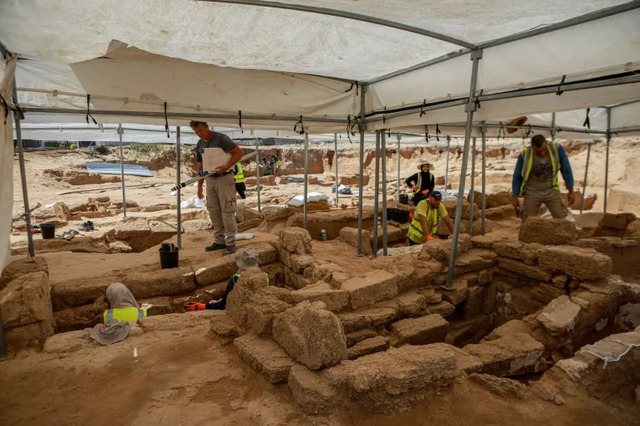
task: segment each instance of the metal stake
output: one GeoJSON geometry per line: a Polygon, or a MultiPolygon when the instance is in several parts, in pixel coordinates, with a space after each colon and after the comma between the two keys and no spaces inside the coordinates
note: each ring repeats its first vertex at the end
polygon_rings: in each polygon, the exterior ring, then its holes
{"type": "Polygon", "coordinates": [[[363,189],[364,159],[364,149],[365,103],[365,94],[367,86],[365,85],[361,87],[361,94],[360,129],[360,140],[359,163],[359,190],[358,201],[359,199],[358,208],[358,231],[357,252],[358,256],[362,255],[362,239],[363,217],[363,189]]]}
{"type": "MultiPolygon", "coordinates": [[[[180,126],[176,126],[176,182],[179,186],[181,179],[181,155],[180,126]]],[[[179,249],[182,249],[181,242],[182,225],[181,214],[181,189],[176,190],[177,214],[177,244],[179,249]]]]}
{"type": "Polygon", "coordinates": [[[338,186],[339,181],[338,174],[338,151],[337,138],[337,134],[334,134],[334,146],[335,152],[334,156],[335,178],[336,198],[335,197],[336,203],[337,206],[338,204],[339,199],[338,186]]]}
{"type": "Polygon", "coordinates": [[[387,190],[386,167],[386,135],[383,129],[381,133],[382,157],[381,165],[382,171],[382,193],[383,197],[382,202],[382,216],[383,238],[383,256],[387,256],[387,242],[388,238],[387,219],[387,190]]]}
{"type": "Polygon", "coordinates": [[[379,208],[379,182],[380,160],[379,151],[380,153],[380,131],[376,131],[375,154],[375,160],[374,201],[373,224],[373,255],[377,257],[378,239],[378,222],[379,216],[378,212],[379,208]]]}
{"type": "Polygon", "coordinates": [[[473,113],[476,108],[475,101],[476,95],[475,95],[478,71],[478,63],[482,56],[482,50],[476,50],[471,53],[471,60],[473,61],[470,85],[469,100],[465,108],[467,113],[467,119],[465,131],[464,156],[461,168],[460,180],[456,210],[453,238],[446,285],[450,289],[453,283],[454,269],[456,260],[457,246],[460,230],[460,224],[462,216],[463,201],[464,195],[465,180],[467,165],[465,159],[468,155],[473,121],[473,113]]]}
{"type": "MultiPolygon", "coordinates": [[[[470,203],[469,229],[469,234],[473,236],[473,218],[475,198],[475,169],[476,157],[475,153],[476,151],[476,137],[472,137],[472,154],[471,158],[472,166],[471,176],[470,193],[469,199],[470,203]]],[[[460,178],[464,180],[464,177],[460,178]]]]}
{"type": "Polygon", "coordinates": [[[446,161],[445,174],[444,189],[446,193],[448,186],[448,176],[449,166],[450,146],[451,138],[448,134],[447,137],[447,148],[446,161]]]}
{"type": "Polygon", "coordinates": [[[485,236],[486,230],[486,225],[485,221],[486,219],[485,215],[486,211],[486,124],[483,120],[482,133],[482,200],[481,223],[481,234],[485,236]]]}
{"type": "MultiPolygon", "coordinates": [[[[23,198],[25,213],[25,221],[27,230],[28,244],[28,257],[35,257],[35,253],[33,241],[33,231],[31,223],[31,219],[28,196],[25,165],[24,162],[24,152],[20,122],[21,118],[20,115],[14,112],[14,118],[16,130],[16,135],[18,150],[19,161],[21,178],[23,198]]],[[[13,94],[14,104],[18,105],[18,100],[15,81],[14,79],[13,94]]]]}
{"type": "Polygon", "coordinates": [[[583,184],[583,189],[580,206],[580,214],[584,213],[583,212],[584,202],[586,192],[587,184],[587,178],[589,166],[590,155],[592,143],[588,143],[588,149],[586,162],[585,173],[583,184]]]}
{"type": "Polygon", "coordinates": [[[261,205],[260,192],[261,188],[260,183],[260,168],[259,145],[259,139],[257,138],[255,139],[256,151],[256,173],[257,195],[257,203],[258,211],[261,212],[261,205]]]}
{"type": "MultiPolygon", "coordinates": [[[[126,198],[125,179],[124,170],[123,147],[123,135],[122,137],[124,131],[122,127],[121,122],[117,128],[117,132],[119,136],[120,148],[120,154],[121,176],[122,197],[123,199],[123,218],[126,218],[126,198]]],[[[178,178],[177,184],[180,183],[178,178]]]]}
{"type": "Polygon", "coordinates": [[[397,137],[397,201],[400,202],[400,173],[401,175],[400,168],[401,157],[400,154],[400,144],[401,136],[398,132],[397,137]]]}
{"type": "Polygon", "coordinates": [[[303,219],[303,228],[307,229],[308,219],[308,144],[309,140],[308,137],[308,133],[305,128],[304,156],[304,196],[303,219]]]}
{"type": "Polygon", "coordinates": [[[608,187],[609,158],[609,152],[611,136],[610,128],[611,126],[611,108],[607,108],[607,134],[606,149],[605,172],[604,197],[604,213],[608,212],[607,211],[608,187]]]}

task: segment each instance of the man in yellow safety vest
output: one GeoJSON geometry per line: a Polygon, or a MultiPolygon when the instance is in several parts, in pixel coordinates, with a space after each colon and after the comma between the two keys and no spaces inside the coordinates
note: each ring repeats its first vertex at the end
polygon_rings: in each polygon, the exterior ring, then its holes
{"type": "Polygon", "coordinates": [[[432,240],[437,233],[439,220],[442,218],[447,226],[451,234],[453,234],[453,224],[444,205],[441,203],[442,199],[442,195],[440,191],[433,191],[427,200],[420,201],[414,213],[414,217],[410,225],[407,236],[411,245],[423,244],[428,241],[432,240]]]}
{"type": "Polygon", "coordinates": [[[235,164],[234,173],[236,192],[240,195],[241,199],[246,199],[245,190],[246,192],[245,178],[244,176],[242,164],[239,162],[235,164]]]}

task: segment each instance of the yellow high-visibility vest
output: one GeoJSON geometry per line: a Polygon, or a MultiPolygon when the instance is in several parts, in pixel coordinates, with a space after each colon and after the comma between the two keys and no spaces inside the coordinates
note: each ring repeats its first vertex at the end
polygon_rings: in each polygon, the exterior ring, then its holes
{"type": "MultiPolygon", "coordinates": [[[[414,193],[414,195],[420,193],[421,191],[422,179],[421,175],[422,171],[419,171],[417,175],[418,176],[417,179],[416,186],[417,190],[414,193]]],[[[434,179],[433,173],[429,172],[430,178],[431,181],[435,180],[434,179]]]]}
{"type": "Polygon", "coordinates": [[[123,321],[136,321],[142,318],[147,317],[147,311],[139,308],[133,307],[126,308],[114,308],[104,311],[103,316],[104,323],[108,324],[114,320],[123,321]]]}
{"type": "MultiPolygon", "coordinates": [[[[420,244],[426,243],[427,239],[426,233],[423,230],[417,212],[416,212],[408,230],[407,237],[413,241],[420,244]]],[[[434,219],[432,228],[431,229],[431,235],[434,236],[437,232],[440,217],[439,208],[432,209],[426,200],[422,200],[420,203],[426,202],[427,204],[426,222],[428,223],[430,218],[434,219]]]]}
{"type": "MultiPolygon", "coordinates": [[[[524,161],[521,176],[524,178],[520,187],[519,196],[523,195],[524,188],[532,169],[533,161],[533,149],[530,147],[525,147],[522,155],[524,161]]],[[[560,191],[557,174],[559,167],[559,156],[555,140],[548,144],[548,151],[551,163],[553,176],[552,179],[552,184],[554,189],[560,191]]]]}
{"type": "Polygon", "coordinates": [[[236,163],[236,166],[238,170],[237,175],[236,173],[234,177],[235,179],[235,183],[244,183],[245,181],[243,170],[241,163],[236,163]]]}

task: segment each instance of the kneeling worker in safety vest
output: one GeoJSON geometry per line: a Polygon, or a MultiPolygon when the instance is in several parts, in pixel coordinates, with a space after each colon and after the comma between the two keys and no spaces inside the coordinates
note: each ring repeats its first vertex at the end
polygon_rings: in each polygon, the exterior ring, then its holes
{"type": "Polygon", "coordinates": [[[113,283],[106,289],[106,298],[110,305],[110,309],[104,311],[102,319],[104,323],[96,325],[90,332],[90,337],[103,345],[115,343],[123,340],[128,336],[130,329],[129,322],[134,322],[147,316],[147,311],[140,308],[132,293],[126,286],[121,283],[113,283]]]}
{"type": "MultiPolygon", "coordinates": [[[[259,259],[258,252],[254,249],[249,248],[240,250],[236,254],[236,263],[238,267],[238,272],[231,277],[223,295],[220,300],[212,301],[205,304],[204,303],[192,302],[185,305],[185,311],[199,311],[207,309],[214,310],[224,310],[226,306],[227,297],[234,287],[243,272],[251,268],[259,266],[259,259]]],[[[265,281],[265,285],[269,286],[269,276],[264,272],[265,281]]]]}
{"type": "Polygon", "coordinates": [[[442,199],[442,194],[438,191],[433,191],[427,200],[423,200],[419,202],[414,214],[414,217],[410,225],[407,235],[411,245],[423,244],[432,239],[437,234],[438,224],[441,217],[444,220],[451,234],[453,234],[453,224],[449,217],[445,206],[441,203],[442,199]]]}
{"type": "Polygon", "coordinates": [[[240,195],[241,199],[246,199],[245,190],[246,190],[245,179],[242,164],[239,162],[235,164],[234,173],[236,192],[240,195]]]}
{"type": "Polygon", "coordinates": [[[535,135],[531,140],[531,146],[525,148],[518,158],[512,181],[513,203],[517,213],[519,209],[519,197],[524,197],[524,206],[520,215],[523,223],[530,216],[536,216],[540,206],[544,203],[554,218],[565,218],[568,213],[562,198],[558,181],[558,171],[560,171],[568,191],[568,204],[572,205],[575,200],[575,194],[573,190],[574,180],[569,160],[563,147],[554,141],[548,143],[543,135],[535,135]]]}

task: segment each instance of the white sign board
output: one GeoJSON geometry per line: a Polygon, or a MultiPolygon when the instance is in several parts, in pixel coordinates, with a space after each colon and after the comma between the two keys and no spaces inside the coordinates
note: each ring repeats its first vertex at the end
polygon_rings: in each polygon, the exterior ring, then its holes
{"type": "Polygon", "coordinates": [[[230,161],[231,157],[231,153],[225,153],[223,149],[219,148],[205,148],[203,151],[203,170],[213,173],[215,169],[219,167],[224,166],[230,161]]]}

